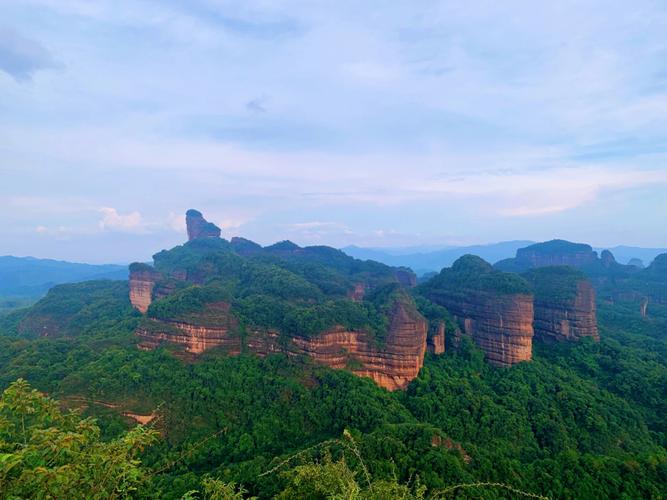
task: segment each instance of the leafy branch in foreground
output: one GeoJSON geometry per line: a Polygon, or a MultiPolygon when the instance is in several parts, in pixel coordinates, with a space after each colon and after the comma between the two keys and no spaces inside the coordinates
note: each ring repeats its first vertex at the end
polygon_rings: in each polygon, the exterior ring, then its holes
{"type": "Polygon", "coordinates": [[[137,456],[148,446],[154,443],[159,434],[155,431],[139,425],[113,441],[104,442],[100,440],[100,429],[92,419],[83,419],[75,412],[62,412],[56,401],[45,396],[35,390],[23,379],[19,379],[5,390],[0,399],[0,498],[123,498],[135,493],[146,472],[137,456]]]}

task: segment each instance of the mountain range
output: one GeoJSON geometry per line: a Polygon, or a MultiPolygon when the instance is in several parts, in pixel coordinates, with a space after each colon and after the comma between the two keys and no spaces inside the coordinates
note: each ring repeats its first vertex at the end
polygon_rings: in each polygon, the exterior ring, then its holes
{"type": "MultiPolygon", "coordinates": [[[[444,267],[449,267],[459,258],[467,254],[476,255],[491,263],[514,257],[518,250],[536,242],[528,240],[513,240],[480,245],[433,248],[429,247],[381,248],[366,248],[352,245],[341,248],[346,254],[359,259],[377,261],[387,265],[409,267],[419,276],[433,272],[438,272],[444,267]]],[[[599,253],[606,249],[611,251],[619,263],[627,263],[633,259],[640,259],[644,266],[648,266],[657,255],[667,252],[666,248],[647,248],[621,245],[613,247],[593,247],[599,253]]]]}
{"type": "Polygon", "coordinates": [[[54,285],[59,284],[101,279],[122,280],[127,279],[127,266],[111,264],[103,265],[94,265],[28,257],[0,256],[0,297],[38,298],[43,295],[54,285]]]}

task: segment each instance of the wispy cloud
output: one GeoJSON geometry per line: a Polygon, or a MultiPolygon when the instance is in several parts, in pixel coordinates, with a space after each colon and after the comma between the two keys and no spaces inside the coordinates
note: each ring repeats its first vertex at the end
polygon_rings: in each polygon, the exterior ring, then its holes
{"type": "Polygon", "coordinates": [[[12,78],[0,78],[0,165],[2,171],[0,225],[46,239],[59,227],[125,241],[164,237],[164,245],[178,240],[183,230],[182,210],[193,206],[223,227],[225,235],[242,234],[266,242],[288,236],[307,242],[435,242],[444,238],[461,241],[577,235],[578,227],[597,228],[600,238],[621,234],[656,245],[667,241],[637,221],[651,220],[656,227],[667,215],[667,166],[666,5],[648,0],[626,3],[601,0],[539,4],[525,0],[508,3],[484,1],[473,6],[452,2],[391,2],[379,9],[354,1],[324,2],[245,0],[144,0],[8,0],[3,3],[3,23],[12,27],[0,29],[0,69],[12,78]],[[61,71],[45,72],[57,59],[66,62],[61,71]],[[606,222],[611,210],[615,227],[606,222]]]}
{"type": "Polygon", "coordinates": [[[107,207],[103,207],[98,210],[102,215],[102,217],[98,224],[101,229],[106,230],[128,232],[142,232],[145,228],[141,214],[137,211],[126,214],[120,214],[115,208],[107,207]]]}
{"type": "Polygon", "coordinates": [[[18,82],[29,81],[38,70],[50,69],[59,67],[49,50],[39,43],[23,36],[14,30],[8,27],[0,25],[0,69],[11,76],[18,82]]]}

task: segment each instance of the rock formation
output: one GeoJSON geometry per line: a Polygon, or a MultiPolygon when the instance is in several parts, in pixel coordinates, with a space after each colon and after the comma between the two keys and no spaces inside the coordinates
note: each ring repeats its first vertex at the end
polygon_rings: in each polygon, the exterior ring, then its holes
{"type": "Polygon", "coordinates": [[[206,221],[201,212],[191,209],[186,212],[186,222],[188,238],[189,241],[205,238],[219,238],[221,234],[220,228],[211,222],[206,221]]]}
{"type": "Polygon", "coordinates": [[[366,290],[365,283],[356,283],[353,290],[350,291],[348,295],[351,299],[357,302],[361,302],[363,300],[366,290]]]}
{"type": "Polygon", "coordinates": [[[457,260],[451,268],[442,270],[440,274],[423,286],[423,292],[432,301],[446,308],[455,318],[465,334],[469,335],[484,352],[487,360],[496,366],[510,366],[519,362],[531,360],[532,354],[533,321],[534,317],[533,300],[528,283],[518,276],[493,270],[490,265],[478,257],[467,255],[457,260]]]}
{"type": "Polygon", "coordinates": [[[220,304],[214,305],[219,311],[227,314],[214,325],[146,319],[137,332],[141,340],[140,347],[147,349],[154,348],[164,341],[184,346],[187,352],[198,354],[212,347],[223,347],[231,355],[239,354],[244,348],[259,355],[265,355],[275,352],[283,352],[289,355],[305,355],[334,369],[348,368],[355,374],[372,378],[377,384],[390,390],[402,389],[417,376],[422,366],[426,348],[427,322],[422,316],[406,304],[397,301],[390,314],[390,327],[386,338],[380,345],[364,331],[353,331],[340,327],[332,328],[313,337],[293,336],[286,342],[280,342],[278,331],[252,331],[244,339],[237,331],[238,324],[228,305],[220,304]]]}
{"type": "Polygon", "coordinates": [[[417,278],[414,272],[407,268],[400,268],[395,271],[395,276],[398,282],[403,286],[407,288],[414,288],[417,284],[417,278]]]}
{"type": "Polygon", "coordinates": [[[573,243],[563,240],[553,240],[529,246],[518,250],[516,257],[517,261],[527,264],[529,268],[563,265],[568,265],[574,267],[583,267],[597,261],[597,254],[589,245],[573,243]]]}
{"type": "Polygon", "coordinates": [[[142,313],[146,313],[153,299],[153,292],[157,282],[160,278],[160,273],[156,272],[153,267],[143,264],[135,263],[130,266],[129,280],[130,292],[130,301],[133,307],[142,313]]]}
{"type": "Polygon", "coordinates": [[[604,268],[609,268],[613,266],[618,263],[617,262],[614,256],[611,251],[607,250],[604,250],[601,252],[600,259],[601,262],[604,268]]]}
{"type": "Polygon", "coordinates": [[[546,297],[535,296],[535,318],[534,323],[535,337],[543,341],[570,341],[588,337],[599,340],[599,336],[596,318],[595,292],[589,281],[580,281],[576,286],[576,296],[564,303],[555,302],[546,297]]]}
{"type": "Polygon", "coordinates": [[[535,337],[542,341],[574,341],[587,336],[599,341],[599,336],[596,315],[596,293],[591,283],[582,271],[568,266],[541,267],[530,271],[523,276],[533,285],[534,295],[534,323],[535,337]]]}
{"type": "Polygon", "coordinates": [[[427,350],[431,353],[437,355],[443,354],[445,351],[445,324],[441,321],[435,326],[434,331],[428,338],[427,345],[427,350]]]}
{"type": "Polygon", "coordinates": [[[388,334],[382,345],[378,345],[365,333],[337,328],[312,338],[294,337],[292,343],[296,349],[295,353],[308,355],[315,360],[332,368],[348,368],[355,374],[372,378],[377,384],[389,390],[403,389],[417,376],[422,366],[426,349],[427,323],[423,317],[399,301],[391,313],[391,320],[388,334]]]}
{"type": "Polygon", "coordinates": [[[216,320],[214,324],[208,321],[202,321],[202,325],[196,322],[172,321],[152,319],[146,319],[137,330],[137,336],[141,339],[140,348],[149,349],[157,347],[161,342],[165,342],[182,345],[188,353],[199,354],[212,347],[225,347],[230,354],[236,355],[240,354],[242,345],[241,338],[237,331],[238,323],[235,317],[229,313],[230,306],[226,303],[217,303],[210,305],[206,313],[210,314],[214,309],[216,320]]]}
{"type": "Polygon", "coordinates": [[[484,351],[486,359],[492,364],[498,366],[509,366],[524,361],[530,361],[532,357],[533,319],[534,315],[533,306],[533,299],[531,295],[521,294],[491,296],[486,294],[476,294],[472,293],[462,297],[441,297],[439,303],[448,309],[454,316],[461,326],[464,333],[472,337],[476,344],[484,351]]]}

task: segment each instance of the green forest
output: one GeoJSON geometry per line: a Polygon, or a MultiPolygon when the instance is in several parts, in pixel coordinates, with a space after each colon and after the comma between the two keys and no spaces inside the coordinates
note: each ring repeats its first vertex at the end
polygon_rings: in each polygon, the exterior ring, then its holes
{"type": "MultiPolygon", "coordinates": [[[[667,308],[656,300],[643,315],[635,296],[613,302],[604,297],[597,302],[600,339],[549,345],[533,342],[533,360],[507,368],[491,367],[470,337],[455,335],[457,323],[447,310],[426,298],[437,293],[532,294],[552,303],[571,300],[584,273],[564,267],[537,269],[521,275],[499,271],[478,257],[466,256],[415,289],[401,285],[409,271],[354,259],[326,246],[301,248],[287,241],[264,248],[247,241],[199,240],[154,255],[155,267],[135,263],[130,270],[157,277],[156,290],[165,290],[142,315],[130,306],[128,282],[102,280],[56,286],[34,306],[0,316],[0,491],[0,498],[195,498],[576,498],[663,499],[667,494],[667,308]],[[365,331],[380,346],[388,329],[389,311],[396,300],[419,311],[433,327],[444,322],[448,334],[445,354],[428,354],[419,375],[402,391],[390,392],[346,369],[333,371],[304,356],[229,354],[213,348],[196,357],[183,355],[180,347],[167,343],[154,350],[137,349],[136,329],[151,322],[188,321],[203,325],[229,320],[228,308],[240,328],[273,329],[284,335],[313,336],[335,325],[365,331]],[[362,299],[349,295],[358,283],[365,283],[362,299]]],[[[646,280],[621,269],[610,269],[607,280],[622,276],[620,290],[632,289],[634,281],[662,292],[665,284],[655,266],[645,269],[646,280]]]]}
{"type": "Polygon", "coordinates": [[[70,490],[87,497],[206,498],[307,498],[520,498],[524,493],[550,498],[664,498],[667,481],[666,425],[667,403],[667,308],[655,306],[651,315],[643,318],[635,306],[600,305],[601,342],[535,346],[534,360],[508,369],[492,368],[468,338],[442,356],[428,356],[419,377],[403,392],[388,393],[367,379],[315,365],[305,358],[289,359],[281,355],[229,357],[212,350],[193,363],[174,357],[169,347],[148,351],[137,350],[133,331],[142,317],[130,308],[124,283],[103,281],[58,287],[34,309],[4,317],[0,339],[0,384],[7,389],[0,406],[0,489],[6,497],[31,495],[38,486],[55,498],[70,490]],[[68,334],[51,338],[22,335],[16,326],[27,317],[56,311],[68,334]],[[145,428],[121,414],[156,415],[145,428]],[[21,408],[32,416],[19,426],[21,408]],[[80,416],[66,414],[70,408],[84,408],[80,416]],[[42,399],[45,395],[60,401],[60,405],[42,399]],[[106,469],[105,483],[95,478],[106,469]],[[85,468],[83,477],[72,471],[85,468]],[[41,392],[32,393],[26,383],[41,392]]]}

